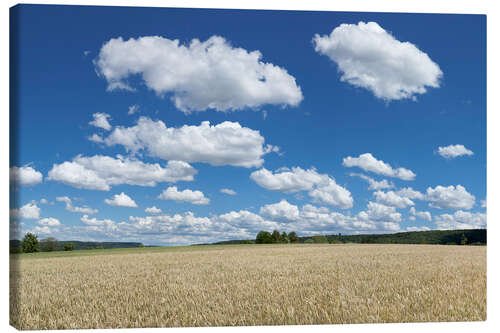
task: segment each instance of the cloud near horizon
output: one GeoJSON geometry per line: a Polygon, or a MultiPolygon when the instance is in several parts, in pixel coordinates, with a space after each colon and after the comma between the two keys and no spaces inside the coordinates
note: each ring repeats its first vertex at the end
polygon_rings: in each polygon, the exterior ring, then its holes
{"type": "Polygon", "coordinates": [[[250,178],[260,186],[269,190],[287,193],[293,193],[301,191],[308,191],[308,195],[312,198],[313,202],[321,204],[326,204],[339,207],[343,209],[347,209],[352,207],[354,201],[349,191],[345,188],[337,184],[333,178],[326,174],[319,174],[314,167],[307,170],[297,167],[292,167],[292,169],[284,168],[279,169],[274,173],[264,168],[251,173],[250,178]]]}

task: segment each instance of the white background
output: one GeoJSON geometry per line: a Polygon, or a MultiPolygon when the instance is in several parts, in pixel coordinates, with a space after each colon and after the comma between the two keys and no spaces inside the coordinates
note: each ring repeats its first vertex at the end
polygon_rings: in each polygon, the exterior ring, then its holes
{"type": "MultiPolygon", "coordinates": [[[[308,326],[239,327],[207,328],[138,329],[124,331],[110,330],[95,330],[90,332],[156,332],[160,331],[173,332],[252,332],[256,331],[291,332],[309,331],[314,332],[379,332],[444,332],[497,331],[500,327],[499,275],[498,271],[499,253],[498,209],[496,205],[499,199],[497,187],[499,177],[495,174],[499,169],[498,158],[499,149],[495,145],[500,142],[498,133],[499,91],[498,85],[499,65],[500,55],[498,50],[500,27],[499,21],[500,15],[496,1],[478,0],[471,1],[453,0],[374,0],[327,1],[311,0],[304,1],[290,0],[286,1],[270,0],[237,1],[221,0],[186,0],[182,1],[148,0],[139,1],[133,0],[117,0],[43,1],[31,0],[25,3],[39,4],[112,5],[136,6],[259,9],[321,10],[338,11],[406,12],[423,13],[450,13],[487,14],[487,85],[488,89],[487,98],[488,105],[487,124],[488,137],[487,148],[488,155],[487,162],[487,185],[488,259],[488,318],[486,322],[466,323],[379,324],[373,325],[332,325],[308,326]]],[[[2,238],[0,242],[1,277],[0,284],[0,324],[2,331],[16,331],[8,325],[9,305],[8,289],[9,269],[8,241],[9,173],[8,169],[9,131],[9,8],[18,3],[14,1],[3,1],[0,22],[2,28],[1,41],[1,79],[0,140],[1,151],[0,178],[0,210],[1,214],[0,225],[2,238]]]]}

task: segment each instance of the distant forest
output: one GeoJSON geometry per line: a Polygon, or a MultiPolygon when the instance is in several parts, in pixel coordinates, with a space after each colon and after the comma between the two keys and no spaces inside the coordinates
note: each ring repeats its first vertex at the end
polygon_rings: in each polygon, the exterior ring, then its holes
{"type": "MultiPolygon", "coordinates": [[[[344,235],[340,234],[321,236],[299,236],[296,243],[315,243],[319,242],[324,243],[360,243],[383,244],[430,244],[453,245],[486,245],[487,241],[486,236],[486,229],[472,229],[468,230],[441,230],[421,231],[405,232],[389,234],[372,234],[344,235]]],[[[218,245],[227,244],[242,244],[255,243],[255,240],[232,240],[213,243],[218,245]]]]}
{"type": "MultiPolygon", "coordinates": [[[[66,244],[74,244],[74,250],[106,249],[121,248],[131,248],[142,247],[143,245],[142,243],[130,242],[102,242],[80,241],[56,241],[55,244],[55,251],[62,251],[66,244]]],[[[21,240],[10,240],[10,253],[21,253],[21,240]]],[[[43,251],[43,247],[39,250],[43,251]]],[[[43,245],[43,239],[42,242],[43,245]]]]}
{"type": "MultiPolygon", "coordinates": [[[[389,234],[374,234],[344,235],[340,234],[321,236],[297,236],[293,243],[328,243],[332,244],[353,243],[382,244],[430,244],[453,245],[486,245],[487,241],[486,236],[486,229],[473,229],[471,230],[441,230],[423,231],[405,232],[389,234]]],[[[66,244],[74,244],[74,250],[97,249],[130,248],[143,247],[143,243],[129,242],[94,242],[72,241],[57,241],[53,250],[58,251],[62,251],[66,244]]],[[[195,244],[198,245],[215,245],[238,244],[253,244],[257,241],[255,239],[247,240],[235,240],[223,241],[207,244],[195,244]]],[[[21,240],[10,240],[10,253],[17,253],[21,252],[21,240]]],[[[44,240],[41,240],[42,245],[44,240]]]]}

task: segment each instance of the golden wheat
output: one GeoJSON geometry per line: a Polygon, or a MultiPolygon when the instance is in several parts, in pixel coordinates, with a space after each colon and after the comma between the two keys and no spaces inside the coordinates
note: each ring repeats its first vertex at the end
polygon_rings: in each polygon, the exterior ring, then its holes
{"type": "Polygon", "coordinates": [[[486,319],[486,247],[474,246],[403,245],[304,245],[262,245],[215,247],[188,247],[173,251],[153,252],[143,251],[92,256],[50,257],[46,258],[24,257],[11,261],[11,324],[20,329],[49,329],[256,325],[453,321],[477,321],[486,319]]]}

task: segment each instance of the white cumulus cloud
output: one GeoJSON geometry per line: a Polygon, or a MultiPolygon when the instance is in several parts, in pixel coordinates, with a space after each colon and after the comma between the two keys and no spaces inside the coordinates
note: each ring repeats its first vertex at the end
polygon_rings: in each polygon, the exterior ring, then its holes
{"type": "Polygon", "coordinates": [[[98,73],[108,81],[108,90],[120,89],[134,90],[127,81],[128,77],[139,74],[146,86],[161,96],[167,93],[171,94],[171,98],[177,108],[186,113],[214,109],[218,111],[237,110],[247,108],[254,108],[268,104],[297,106],[303,98],[301,90],[296,81],[284,68],[261,61],[262,55],[259,51],[249,52],[245,49],[232,47],[223,37],[213,36],[204,42],[194,39],[187,45],[182,45],[179,41],[156,36],[148,36],[124,41],[121,37],[111,39],[103,45],[95,62],[98,73]]]}
{"type": "Polygon", "coordinates": [[[271,220],[282,222],[293,221],[299,219],[299,210],[297,206],[291,204],[287,201],[283,199],[278,203],[265,205],[260,208],[260,215],[271,220]]]}
{"type": "MultiPolygon", "coordinates": [[[[105,219],[89,218],[88,215],[83,215],[81,219],[80,219],[82,223],[83,223],[94,228],[99,227],[105,227],[105,229],[110,230],[115,230],[117,229],[116,224],[115,222],[109,219],[105,219]]],[[[93,229],[96,230],[100,230],[98,229],[93,229]]]]}
{"type": "Polygon", "coordinates": [[[356,176],[361,178],[365,180],[369,183],[369,190],[374,190],[387,189],[394,188],[395,186],[393,182],[390,182],[385,179],[381,180],[382,181],[377,181],[363,174],[354,173],[350,173],[350,176],[356,176]]]}
{"type": "Polygon", "coordinates": [[[33,233],[39,235],[39,234],[43,234],[47,235],[52,233],[53,231],[52,229],[47,226],[41,226],[43,227],[37,226],[35,226],[32,230],[33,233]]]}
{"type": "Polygon", "coordinates": [[[453,210],[462,209],[470,209],[474,206],[475,202],[475,196],[469,193],[463,186],[459,185],[455,186],[451,185],[447,187],[441,186],[439,185],[434,188],[428,187],[425,198],[428,202],[429,200],[432,207],[443,209],[455,209],[453,210]]]}
{"type": "Polygon", "coordinates": [[[60,226],[61,224],[59,220],[55,218],[49,217],[48,218],[44,218],[39,220],[38,223],[39,224],[43,226],[51,227],[60,226]]]}
{"type": "Polygon", "coordinates": [[[362,220],[388,222],[401,222],[401,213],[397,212],[395,207],[388,206],[378,203],[370,201],[367,206],[367,210],[359,212],[358,217],[362,220]]]}
{"type": "Polygon", "coordinates": [[[403,188],[395,192],[398,196],[404,197],[410,199],[415,199],[424,200],[425,198],[424,194],[416,190],[415,190],[411,187],[405,187],[407,188],[403,188]]]}
{"type": "Polygon", "coordinates": [[[305,170],[299,167],[292,167],[291,169],[285,168],[281,168],[274,173],[264,168],[251,173],[250,178],[256,182],[260,186],[269,190],[278,191],[285,193],[292,193],[300,191],[308,191],[309,196],[316,202],[337,206],[344,209],[353,207],[353,199],[349,191],[336,183],[337,182],[326,174],[320,174],[313,168],[305,170]]]}
{"type": "Polygon", "coordinates": [[[109,205],[113,206],[128,207],[137,207],[137,205],[133,199],[132,199],[127,195],[123,192],[119,193],[121,194],[116,194],[110,199],[105,199],[104,202],[109,205]]]}
{"type": "Polygon", "coordinates": [[[193,191],[189,189],[184,190],[180,192],[175,185],[164,190],[158,197],[159,199],[168,200],[174,200],[178,202],[188,202],[197,205],[206,205],[210,203],[210,200],[204,196],[203,192],[197,190],[193,191]]]}
{"type": "Polygon", "coordinates": [[[28,186],[33,186],[42,182],[43,178],[42,173],[29,166],[24,166],[20,167],[12,166],[10,169],[10,181],[13,185],[28,186]]]}
{"type": "Polygon", "coordinates": [[[115,158],[109,156],[97,155],[90,157],[78,155],[71,162],[67,161],[61,164],[54,164],[52,169],[49,171],[47,179],[60,182],[77,188],[108,191],[112,186],[123,184],[154,187],[157,183],[164,182],[192,181],[197,171],[186,162],[171,160],[163,168],[159,163],[150,164],[144,163],[136,159],[126,158],[119,155],[115,158]]]}
{"type": "Polygon", "coordinates": [[[458,144],[456,145],[451,145],[443,147],[438,147],[438,151],[437,151],[439,155],[447,159],[450,159],[466,155],[474,155],[474,153],[463,145],[458,144]]]}
{"type": "Polygon", "coordinates": [[[345,188],[337,184],[334,180],[330,178],[327,182],[323,182],[318,184],[314,189],[308,192],[309,196],[313,199],[313,202],[321,204],[326,204],[339,207],[345,209],[352,208],[354,200],[353,199],[350,192],[345,188]]]}
{"type": "Polygon", "coordinates": [[[292,193],[305,190],[312,190],[315,185],[325,180],[329,176],[320,174],[313,168],[306,170],[299,167],[292,167],[292,170],[286,169],[277,170],[275,173],[264,168],[251,173],[250,178],[256,182],[259,185],[269,190],[278,191],[286,193],[292,193]]]}
{"type": "Polygon", "coordinates": [[[450,214],[442,214],[435,217],[435,221],[437,228],[442,230],[457,229],[473,229],[486,228],[486,213],[475,213],[467,212],[460,210],[450,214]]]}
{"type": "Polygon", "coordinates": [[[262,156],[272,151],[276,152],[277,147],[269,145],[264,146],[264,140],[259,131],[244,127],[237,122],[226,121],[216,125],[212,125],[206,120],[198,126],[185,125],[179,128],[168,127],[161,120],[154,121],[146,117],[141,117],[135,126],[127,127],[116,127],[104,141],[108,146],[121,145],[133,154],[144,149],[150,156],[168,160],[178,160],[188,162],[204,162],[215,166],[228,165],[246,167],[260,167],[264,161],[262,156]]]}
{"type": "Polygon", "coordinates": [[[343,159],[343,165],[346,167],[358,167],[366,171],[372,172],[378,174],[386,176],[398,178],[404,180],[414,180],[416,176],[412,171],[404,168],[398,168],[394,169],[391,165],[375,158],[371,153],[365,153],[357,157],[353,157],[349,156],[343,159]]]}
{"type": "Polygon", "coordinates": [[[19,208],[15,208],[10,211],[11,218],[16,219],[38,219],[40,216],[40,209],[36,204],[32,203],[28,203],[19,208]]]}
{"type": "Polygon", "coordinates": [[[414,217],[418,217],[421,218],[430,222],[432,221],[432,216],[430,212],[426,211],[415,211],[417,210],[413,207],[411,207],[410,210],[410,215],[411,213],[414,217]]]}
{"type": "Polygon", "coordinates": [[[145,209],[146,214],[147,213],[154,214],[161,214],[162,212],[162,210],[161,209],[156,207],[157,206],[151,206],[153,207],[149,207],[145,209]]]}
{"type": "Polygon", "coordinates": [[[413,206],[414,202],[408,198],[406,197],[400,196],[396,193],[393,191],[384,192],[382,191],[377,191],[373,193],[376,198],[376,201],[385,205],[400,208],[405,208],[408,206],[413,206]]]}
{"type": "Polygon", "coordinates": [[[415,99],[417,94],[423,94],[427,92],[427,87],[439,88],[442,72],[438,65],[430,59],[428,55],[409,42],[402,42],[395,39],[393,35],[382,28],[375,22],[360,22],[356,24],[342,24],[334,29],[330,35],[315,35],[313,41],[316,52],[327,56],[338,65],[338,71],[342,74],[340,80],[354,86],[364,88],[370,91],[378,98],[385,100],[415,99]]]}
{"type": "Polygon", "coordinates": [[[110,118],[110,115],[105,113],[95,113],[94,112],[93,117],[94,118],[89,124],[96,127],[101,128],[107,131],[108,131],[113,127],[108,123],[108,118],[110,118]]]}

